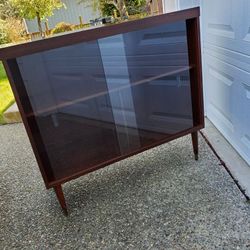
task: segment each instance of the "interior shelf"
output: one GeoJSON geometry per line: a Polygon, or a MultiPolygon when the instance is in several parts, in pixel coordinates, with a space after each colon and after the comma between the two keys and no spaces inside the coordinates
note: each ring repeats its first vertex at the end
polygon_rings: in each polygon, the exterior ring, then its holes
{"type": "Polygon", "coordinates": [[[160,79],[164,77],[179,74],[183,72],[185,72],[193,68],[194,68],[194,64],[189,66],[183,66],[171,71],[168,71],[159,75],[151,77],[146,78],[142,80],[131,82],[130,85],[120,86],[111,90],[102,91],[104,90],[98,91],[98,89],[97,89],[95,94],[93,94],[76,99],[72,101],[66,101],[64,102],[48,108],[44,109],[37,110],[36,112],[33,112],[26,114],[27,117],[36,116],[42,115],[50,112],[52,113],[58,109],[63,108],[79,103],[83,102],[109,94],[109,95],[129,88],[134,87],[148,83],[152,81],[160,79]]]}

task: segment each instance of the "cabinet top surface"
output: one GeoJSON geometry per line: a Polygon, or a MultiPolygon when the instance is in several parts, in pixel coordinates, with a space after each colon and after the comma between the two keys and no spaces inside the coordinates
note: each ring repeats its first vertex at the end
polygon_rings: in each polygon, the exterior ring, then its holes
{"type": "Polygon", "coordinates": [[[136,20],[131,21],[127,21],[122,23],[98,27],[93,27],[88,29],[66,33],[51,37],[34,41],[8,46],[0,48],[0,60],[4,60],[11,59],[31,54],[62,47],[83,42],[87,42],[93,40],[119,34],[137,30],[151,27],[159,25],[178,21],[183,20],[195,18],[199,17],[200,13],[199,7],[194,8],[158,15],[136,20]]]}

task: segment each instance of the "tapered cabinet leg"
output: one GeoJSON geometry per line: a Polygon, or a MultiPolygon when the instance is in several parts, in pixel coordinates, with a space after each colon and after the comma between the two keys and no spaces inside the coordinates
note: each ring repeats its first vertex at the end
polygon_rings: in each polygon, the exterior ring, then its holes
{"type": "Polygon", "coordinates": [[[192,140],[193,150],[195,158],[195,160],[198,160],[198,132],[194,132],[190,135],[192,136],[192,140]]]}
{"type": "Polygon", "coordinates": [[[63,211],[65,215],[68,215],[68,212],[66,204],[65,199],[62,188],[62,185],[57,185],[59,186],[55,186],[54,189],[55,192],[59,202],[63,211]]]}

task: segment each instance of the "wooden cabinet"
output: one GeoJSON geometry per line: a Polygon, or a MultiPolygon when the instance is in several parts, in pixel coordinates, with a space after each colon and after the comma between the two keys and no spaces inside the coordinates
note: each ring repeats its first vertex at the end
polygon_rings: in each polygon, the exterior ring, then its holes
{"type": "Polygon", "coordinates": [[[82,31],[6,48],[0,50],[0,58],[4,63],[29,137],[47,188],[54,188],[62,207],[66,212],[66,206],[61,185],[68,181],[112,163],[187,134],[191,133],[195,156],[198,160],[198,150],[197,131],[204,127],[200,48],[199,33],[199,8],[186,10],[99,28],[82,31]]]}

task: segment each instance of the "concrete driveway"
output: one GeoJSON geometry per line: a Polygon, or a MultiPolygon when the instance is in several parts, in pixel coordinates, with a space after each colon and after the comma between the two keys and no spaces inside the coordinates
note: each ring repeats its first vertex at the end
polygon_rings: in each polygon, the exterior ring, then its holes
{"type": "Polygon", "coordinates": [[[179,249],[250,249],[250,205],[203,139],[200,136],[200,160],[196,162],[193,156],[190,135],[132,157],[63,185],[70,214],[67,218],[62,214],[53,190],[46,191],[27,137],[22,124],[0,126],[0,249],[179,249]]]}

